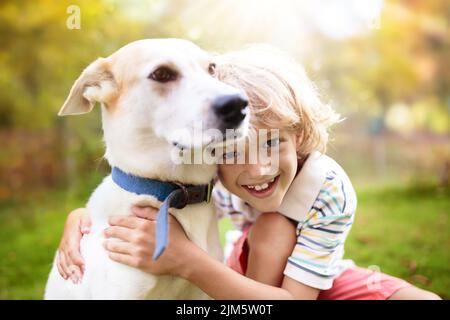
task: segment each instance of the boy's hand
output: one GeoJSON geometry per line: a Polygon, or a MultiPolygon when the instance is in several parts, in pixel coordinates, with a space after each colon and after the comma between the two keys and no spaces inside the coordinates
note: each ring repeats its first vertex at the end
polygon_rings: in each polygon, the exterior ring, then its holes
{"type": "Polygon", "coordinates": [[[177,275],[182,269],[183,258],[189,253],[189,247],[194,245],[187,237],[181,226],[173,216],[169,215],[169,242],[166,249],[155,263],[152,259],[153,252],[155,248],[155,240],[157,209],[149,207],[133,207],[133,212],[135,216],[114,216],[109,219],[110,227],[105,230],[105,236],[107,239],[104,243],[104,247],[109,253],[109,257],[113,260],[142,270],[143,271],[154,274],[168,274],[177,275]],[[123,241],[119,241],[107,238],[116,238],[123,241]]]}
{"type": "Polygon", "coordinates": [[[59,272],[64,279],[70,278],[75,285],[80,282],[83,275],[85,266],[80,251],[80,242],[83,235],[90,232],[91,222],[86,209],[84,207],[73,211],[69,214],[66,222],[62,238],[59,246],[57,258],[57,267],[59,272]]]}

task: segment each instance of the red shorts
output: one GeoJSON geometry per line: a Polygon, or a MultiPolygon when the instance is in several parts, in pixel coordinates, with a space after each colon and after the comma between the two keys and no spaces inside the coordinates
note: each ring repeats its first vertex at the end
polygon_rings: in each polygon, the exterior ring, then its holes
{"type": "MultiPolygon", "coordinates": [[[[348,269],[334,279],[332,288],[326,290],[322,290],[318,296],[318,300],[387,300],[389,297],[400,289],[413,286],[405,281],[385,274],[368,269],[360,268],[355,266],[348,269]]],[[[250,228],[247,228],[235,244],[233,249],[227,261],[227,265],[234,270],[244,275],[247,269],[248,247],[246,240],[250,228]]]]}

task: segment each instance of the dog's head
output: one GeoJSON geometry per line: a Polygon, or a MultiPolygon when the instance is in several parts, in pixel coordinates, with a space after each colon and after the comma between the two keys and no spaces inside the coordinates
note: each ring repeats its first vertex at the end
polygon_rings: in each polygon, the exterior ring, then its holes
{"type": "Polygon", "coordinates": [[[201,124],[203,134],[210,129],[217,129],[223,133],[228,129],[241,129],[246,126],[246,113],[247,99],[241,91],[221,82],[214,77],[214,64],[213,57],[189,41],[178,39],[150,39],[133,42],[123,47],[107,58],[99,58],[89,65],[75,82],[66,101],[58,115],[82,114],[91,111],[97,102],[102,105],[103,127],[107,149],[106,156],[113,165],[120,165],[124,156],[139,158],[135,161],[144,161],[142,155],[147,152],[152,152],[151,157],[158,158],[157,152],[166,150],[174,145],[190,148],[202,148],[214,138],[206,134],[198,135],[186,134],[194,132],[194,128],[201,124]]]}

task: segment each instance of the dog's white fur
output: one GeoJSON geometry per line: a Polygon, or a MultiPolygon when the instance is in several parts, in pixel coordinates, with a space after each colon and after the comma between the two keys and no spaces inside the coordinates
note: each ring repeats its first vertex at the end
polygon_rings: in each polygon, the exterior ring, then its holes
{"type": "MultiPolygon", "coordinates": [[[[212,57],[189,41],[177,39],[148,39],[130,43],[106,58],[99,58],[87,67],[75,83],[65,103],[60,111],[60,115],[88,113],[98,101],[101,105],[103,129],[106,148],[105,157],[110,164],[135,175],[168,181],[176,181],[188,184],[208,184],[216,173],[216,166],[203,164],[191,165],[176,165],[171,161],[170,156],[175,137],[176,129],[190,129],[195,120],[206,123],[206,129],[215,127],[211,117],[211,103],[218,96],[238,93],[236,89],[224,84],[208,74],[208,66],[212,57]],[[178,80],[168,83],[158,83],[148,78],[149,74],[162,64],[178,71],[178,80]]],[[[137,195],[126,191],[117,186],[108,175],[92,194],[87,206],[92,222],[92,231],[81,240],[81,252],[87,266],[81,284],[76,285],[60,276],[54,261],[45,292],[45,299],[196,299],[205,297],[204,293],[185,280],[169,276],[154,276],[111,260],[102,246],[103,240],[102,231],[108,227],[108,217],[114,215],[131,215],[131,206],[136,205],[148,205],[159,208],[160,204],[153,196],[137,195]]],[[[219,242],[217,222],[212,203],[192,204],[181,210],[170,210],[183,227],[190,239],[215,258],[222,260],[222,249],[219,242]]],[[[185,145],[203,146],[204,140],[181,141],[185,145]]]]}

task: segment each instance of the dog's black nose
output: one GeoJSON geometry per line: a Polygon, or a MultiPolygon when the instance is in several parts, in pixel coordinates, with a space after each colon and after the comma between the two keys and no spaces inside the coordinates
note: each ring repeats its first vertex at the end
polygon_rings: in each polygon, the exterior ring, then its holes
{"type": "Polygon", "coordinates": [[[215,99],[213,103],[212,107],[216,115],[220,120],[224,124],[225,128],[233,129],[237,127],[242,121],[246,115],[246,109],[248,104],[248,100],[243,96],[238,94],[230,95],[221,96],[215,99]]]}

